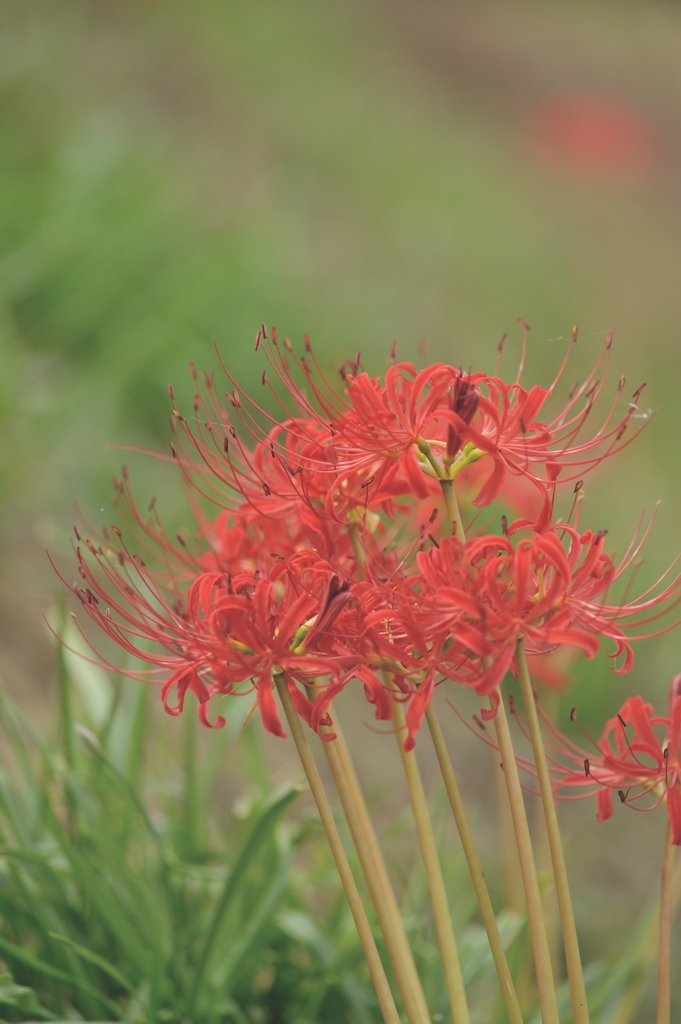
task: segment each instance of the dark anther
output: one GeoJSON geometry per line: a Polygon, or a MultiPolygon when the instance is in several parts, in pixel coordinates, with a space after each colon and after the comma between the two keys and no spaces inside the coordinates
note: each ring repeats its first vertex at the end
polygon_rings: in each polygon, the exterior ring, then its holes
{"type": "Polygon", "coordinates": [[[371,476],[370,478],[365,481],[361,484],[361,489],[364,489],[369,487],[374,480],[374,476],[371,476]]]}
{"type": "Polygon", "coordinates": [[[620,723],[625,730],[627,728],[627,724],[623,718],[619,713],[617,713],[617,717],[620,723]]]}
{"type": "Polygon", "coordinates": [[[663,757],[666,761],[668,759],[668,755],[669,753],[668,748],[665,748],[663,751],[663,757]]]}
{"type": "Polygon", "coordinates": [[[170,446],[174,458],[177,458],[177,454],[176,451],[175,446],[172,442],[170,446]]]}
{"type": "Polygon", "coordinates": [[[140,567],[144,568],[146,567],[144,562],[140,556],[134,553],[133,558],[133,559],[140,567]]]}
{"type": "Polygon", "coordinates": [[[570,716],[570,720],[571,722],[575,720],[577,710],[575,706],[571,709],[570,716]]]}
{"type": "Polygon", "coordinates": [[[270,442],[270,453],[273,460],[276,457],[275,454],[274,446],[272,442],[270,442]]]}
{"type": "Polygon", "coordinates": [[[576,494],[582,489],[584,481],[580,478],[575,485],[574,489],[574,493],[576,494]]]}
{"type": "Polygon", "coordinates": [[[261,326],[261,330],[263,338],[267,340],[268,336],[266,327],[264,323],[262,323],[261,326]]]}
{"type": "Polygon", "coordinates": [[[274,558],[274,559],[283,561],[284,559],[285,561],[284,556],[281,555],[273,552],[270,552],[270,557],[274,558]]]}
{"type": "Polygon", "coordinates": [[[521,318],[518,318],[517,323],[524,329],[528,331],[532,330],[531,329],[529,325],[521,318]]]}
{"type": "Polygon", "coordinates": [[[500,355],[503,351],[504,345],[507,338],[507,334],[503,334],[500,339],[497,350],[500,355]]]}
{"type": "MultiPolygon", "coordinates": [[[[480,393],[475,384],[471,383],[470,378],[460,369],[459,374],[447,393],[449,409],[459,417],[465,425],[470,424],[477,410],[480,399],[480,393]]],[[[448,426],[446,454],[447,459],[453,460],[460,449],[465,439],[465,431],[457,429],[451,422],[448,426]]]]}
{"type": "Polygon", "coordinates": [[[254,575],[254,582],[256,583],[259,581],[260,577],[260,572],[259,570],[255,570],[254,575]]]}
{"type": "Polygon", "coordinates": [[[271,491],[267,483],[263,481],[263,490],[266,496],[270,496],[271,495],[271,491]]]}
{"type": "Polygon", "coordinates": [[[260,346],[261,341],[262,337],[261,331],[256,332],[255,341],[255,351],[257,352],[260,346]]]}
{"type": "Polygon", "coordinates": [[[523,434],[527,432],[527,428],[524,420],[521,416],[519,422],[521,431],[523,434]]]}
{"type": "Polygon", "coordinates": [[[436,519],[438,515],[438,509],[434,508],[431,513],[429,519],[429,523],[432,524],[436,519]]]}
{"type": "Polygon", "coordinates": [[[482,731],[486,731],[486,727],[483,721],[479,717],[479,716],[474,714],[473,719],[478,727],[482,731]]]}
{"type": "Polygon", "coordinates": [[[626,378],[622,375],[619,380],[617,388],[618,392],[622,391],[626,383],[626,378]]]}
{"type": "Polygon", "coordinates": [[[74,526],[74,532],[76,536],[76,537],[79,541],[83,539],[82,538],[81,535],[77,526],[74,526]]]}
{"type": "Polygon", "coordinates": [[[395,361],[397,354],[397,341],[394,341],[391,347],[390,356],[391,360],[395,361]]]}
{"type": "Polygon", "coordinates": [[[516,715],[516,708],[514,696],[511,694],[508,698],[509,708],[512,715],[516,715]]]}
{"type": "Polygon", "coordinates": [[[504,536],[508,536],[508,520],[505,514],[501,516],[501,522],[502,532],[504,536]]]}
{"type": "Polygon", "coordinates": [[[182,547],[186,547],[186,542],[180,534],[177,534],[177,539],[180,544],[182,547]]]}
{"type": "Polygon", "coordinates": [[[627,796],[623,790],[618,790],[618,795],[620,800],[623,804],[626,802],[627,796]]]}
{"type": "Polygon", "coordinates": [[[643,383],[639,387],[634,393],[632,397],[632,402],[637,402],[637,401],[646,385],[647,384],[643,383]]]}
{"type": "Polygon", "coordinates": [[[119,527],[115,526],[110,527],[114,533],[117,537],[122,538],[122,532],[119,527]]]}
{"type": "Polygon", "coordinates": [[[226,454],[229,452],[229,441],[227,437],[224,437],[223,442],[223,449],[226,454]]]}
{"type": "Polygon", "coordinates": [[[261,377],[261,382],[264,386],[267,382],[267,371],[263,370],[261,377]]]}
{"type": "Polygon", "coordinates": [[[305,351],[309,353],[311,352],[311,346],[310,339],[308,334],[304,334],[303,339],[305,351]]]}
{"type": "Polygon", "coordinates": [[[276,327],[273,326],[271,330],[271,334],[272,342],[275,346],[278,344],[277,339],[277,332],[276,327]]]}
{"type": "Polygon", "coordinates": [[[590,762],[588,758],[584,758],[584,766],[585,776],[589,777],[590,775],[590,762]]]}
{"type": "Polygon", "coordinates": [[[236,431],[234,427],[230,425],[229,430],[229,431],[232,437],[235,438],[236,438],[236,431]]]}

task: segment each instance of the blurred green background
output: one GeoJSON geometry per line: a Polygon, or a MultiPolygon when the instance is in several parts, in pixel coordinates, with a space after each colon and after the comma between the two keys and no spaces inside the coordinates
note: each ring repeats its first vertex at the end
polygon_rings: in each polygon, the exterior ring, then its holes
{"type": "MultiPolygon", "coordinates": [[[[404,357],[414,357],[422,337],[431,357],[492,369],[499,335],[509,332],[506,367],[511,371],[519,349],[518,316],[531,323],[528,379],[549,383],[574,322],[581,328],[572,380],[594,363],[609,328],[616,327],[613,378],[648,384],[642,405],[660,412],[638,443],[588,489],[588,522],[610,528],[617,546],[632,532],[641,508],[664,498],[646,561],[661,570],[679,548],[681,192],[681,5],[670,0],[575,0],[569,2],[416,0],[234,2],[161,0],[5,0],[0,6],[0,459],[1,514],[0,667],[9,688],[44,718],[52,706],[53,650],[40,616],[58,589],[42,549],[47,545],[65,560],[75,501],[94,519],[109,508],[110,482],[123,456],[108,445],[129,444],[168,450],[168,382],[184,402],[191,393],[188,362],[214,369],[213,339],[246,386],[257,384],[261,368],[251,345],[261,319],[296,341],[307,331],[329,372],[359,348],[368,369],[381,373],[393,339],[404,357]]],[[[653,890],[663,820],[622,814],[597,833],[589,807],[575,809],[574,860],[587,868],[591,898],[624,929],[653,890]]],[[[581,672],[577,699],[594,726],[641,687],[664,704],[668,678],[681,667],[675,636],[639,649],[633,677],[615,680],[602,660],[581,672]]],[[[161,468],[133,458],[135,478],[159,491],[167,509],[180,505],[176,481],[161,468]]],[[[469,772],[470,791],[487,800],[477,767],[469,772]]]]}

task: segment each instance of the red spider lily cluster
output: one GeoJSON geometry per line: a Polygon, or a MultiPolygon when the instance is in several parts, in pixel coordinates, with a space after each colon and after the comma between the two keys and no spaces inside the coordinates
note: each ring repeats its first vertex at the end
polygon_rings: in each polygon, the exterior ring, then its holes
{"type": "MultiPolygon", "coordinates": [[[[126,475],[115,485],[124,523],[85,538],[77,530],[79,583],[72,588],[87,614],[114,643],[148,666],[129,673],[160,684],[165,710],[179,715],[188,690],[196,697],[201,722],[221,726],[225,718],[208,715],[211,695],[250,695],[268,732],[283,736],[272,680],[282,675],[302,718],[327,739],[333,738],[332,701],[354,678],[360,681],[378,719],[391,720],[394,700],[406,704],[407,749],[411,749],[436,685],[449,679],[494,699],[505,673],[515,670],[515,646],[520,636],[537,661],[566,644],[593,658],[603,637],[619,673],[633,664],[632,641],[668,629],[657,620],[681,600],[681,577],[671,566],[655,586],[636,597],[615,598],[618,583],[637,558],[647,531],[640,531],[618,564],[605,550],[605,535],[578,526],[583,474],[626,446],[636,435],[638,389],[629,402],[623,399],[624,379],[595,425],[594,405],[604,391],[611,354],[610,336],[592,373],[569,391],[560,410],[549,415],[570,351],[550,388],[523,386],[520,371],[513,381],[440,363],[418,370],[410,363],[393,363],[382,380],[363,371],[359,356],[343,365],[338,391],[324,377],[305,337],[302,354],[263,327],[255,342],[268,364],[261,377],[267,398],[258,405],[222,366],[229,383],[226,396],[213,375],[197,375],[193,414],[184,416],[173,400],[173,456],[184,478],[197,522],[192,536],[169,537],[153,507],[144,513],[135,502],[126,475]],[[499,534],[476,527],[452,536],[445,511],[484,509],[496,502],[499,534]],[[565,488],[573,506],[565,522],[553,521],[559,488],[565,488]],[[509,525],[502,509],[518,516],[509,525]]],[[[109,665],[108,656],[90,639],[92,658],[109,665]]]]}

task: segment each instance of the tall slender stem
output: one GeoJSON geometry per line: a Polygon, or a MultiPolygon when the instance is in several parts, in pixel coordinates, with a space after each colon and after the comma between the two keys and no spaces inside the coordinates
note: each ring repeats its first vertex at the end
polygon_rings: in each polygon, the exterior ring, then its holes
{"type": "Polygon", "coordinates": [[[531,738],[550,850],[561,921],[567,970],[571,996],[574,1024],[589,1024],[589,1015],[577,934],[562,844],[542,734],[522,638],[519,638],[516,648],[516,660],[520,685],[531,738]]]}
{"type": "Polygon", "coordinates": [[[426,718],[449,800],[466,859],[478,902],[483,923],[486,930],[506,1009],[510,1024],[522,1024],[522,1016],[491,901],[461,795],[442,731],[435,709],[431,704],[426,713],[426,718]]]}
{"type": "Polygon", "coordinates": [[[350,755],[335,714],[334,717],[335,740],[323,742],[323,746],[345,814],[379,921],[409,1024],[430,1024],[430,1016],[394,894],[363,797],[350,755]]]}
{"type": "Polygon", "coordinates": [[[405,752],[403,748],[404,733],[406,728],[403,704],[394,701],[394,717],[398,747],[403,765],[416,826],[420,850],[425,869],[444,970],[453,1024],[470,1024],[470,1018],[454,933],[451,920],[441,867],[418,764],[413,751],[405,752]]]}
{"type": "MultiPolygon", "coordinates": [[[[503,699],[499,702],[493,720],[502,763],[519,855],[527,908],[529,926],[535,964],[535,969],[541,1014],[543,1024],[559,1024],[558,1014],[550,955],[529,828],[518,771],[503,699]]],[[[490,695],[490,705],[493,710],[496,706],[490,695]]]]}
{"type": "MultiPolygon", "coordinates": [[[[490,707],[496,711],[493,720],[503,768],[519,856],[528,914],[541,1014],[543,1024],[559,1024],[557,1004],[547,935],[529,828],[516,761],[504,706],[502,698],[496,710],[494,700],[490,695],[490,707]]],[[[460,541],[465,542],[465,533],[452,481],[441,480],[441,485],[445,505],[453,530],[460,541]]]]}
{"type": "Polygon", "coordinates": [[[465,533],[458,504],[456,497],[452,480],[441,480],[440,482],[446,509],[452,528],[453,532],[460,542],[465,542],[465,533]]]}
{"type": "Polygon", "coordinates": [[[319,812],[355,923],[367,962],[385,1024],[401,1024],[394,1000],[358,890],[319,774],[285,680],[282,674],[274,674],[273,678],[311,791],[319,812]]]}
{"type": "Polygon", "coordinates": [[[670,822],[667,830],[661,882],[659,926],[659,940],[657,990],[657,1003],[656,1024],[670,1024],[671,1018],[671,1001],[670,978],[672,902],[672,873],[674,849],[672,827],[670,822]]]}

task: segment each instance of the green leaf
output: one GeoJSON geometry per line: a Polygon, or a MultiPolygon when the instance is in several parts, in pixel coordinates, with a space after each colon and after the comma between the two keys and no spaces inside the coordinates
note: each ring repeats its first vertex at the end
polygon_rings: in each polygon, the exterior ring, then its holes
{"type": "Polygon", "coordinates": [[[254,858],[261,847],[268,842],[272,842],[275,828],[279,819],[301,792],[300,786],[290,786],[267,804],[254,823],[248,836],[229,874],[215,910],[197,966],[194,983],[189,1001],[188,1016],[192,1016],[195,1008],[212,949],[222,921],[239,889],[241,882],[254,858]]]}
{"type": "Polygon", "coordinates": [[[120,1015],[119,1007],[103,993],[94,986],[37,958],[21,947],[0,936],[0,948],[4,953],[35,971],[47,977],[53,978],[73,987],[78,988],[99,1000],[101,1004],[114,1013],[120,1015]]]}
{"type": "Polygon", "coordinates": [[[49,935],[53,938],[67,945],[75,951],[78,955],[88,962],[98,967],[104,972],[114,979],[119,985],[131,994],[135,992],[135,988],[110,961],[76,942],[72,939],[68,937],[51,931],[49,935]]]}

